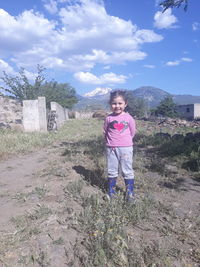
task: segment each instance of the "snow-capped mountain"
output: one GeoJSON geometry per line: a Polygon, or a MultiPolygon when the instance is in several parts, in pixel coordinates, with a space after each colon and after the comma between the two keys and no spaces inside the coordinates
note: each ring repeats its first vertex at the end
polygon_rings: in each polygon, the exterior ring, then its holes
{"type": "Polygon", "coordinates": [[[105,95],[109,93],[111,93],[109,92],[113,90],[110,88],[105,88],[99,87],[94,90],[85,94],[84,97],[92,97],[105,95]]]}
{"type": "MultiPolygon", "coordinates": [[[[129,90],[133,95],[136,98],[141,99],[139,98],[144,99],[145,103],[147,103],[150,108],[155,108],[165,97],[170,96],[173,98],[174,103],[178,104],[179,105],[187,104],[200,103],[200,96],[184,95],[172,95],[166,91],[165,91],[161,89],[150,86],[144,86],[133,90],[129,90]]],[[[94,109],[98,107],[100,109],[109,109],[109,92],[114,89],[109,88],[96,88],[96,89],[84,95],[86,96],[82,97],[74,107],[75,109],[80,110],[85,110],[86,108],[90,109],[94,109]]]]}

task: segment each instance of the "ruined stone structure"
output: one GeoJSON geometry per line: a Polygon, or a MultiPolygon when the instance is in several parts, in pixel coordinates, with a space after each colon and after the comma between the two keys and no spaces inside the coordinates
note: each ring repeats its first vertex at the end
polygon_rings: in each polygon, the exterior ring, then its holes
{"type": "Polygon", "coordinates": [[[62,106],[55,102],[51,102],[51,111],[54,111],[56,114],[56,120],[57,126],[58,128],[63,125],[64,122],[68,119],[69,119],[68,113],[68,109],[62,107],[62,106]]]}
{"type": "Polygon", "coordinates": [[[45,97],[38,97],[38,99],[36,100],[27,100],[23,101],[23,121],[24,131],[28,132],[37,131],[47,132],[47,130],[56,130],[62,126],[64,122],[68,119],[68,110],[57,103],[55,102],[50,102],[51,110],[47,110],[46,107],[46,101],[45,97]],[[48,123],[50,123],[55,125],[50,125],[53,127],[49,127],[48,123]],[[50,113],[51,117],[50,119],[49,115],[50,113]],[[51,121],[48,120],[51,119],[51,121]],[[54,115],[53,117],[51,116],[54,115]]]}
{"type": "Polygon", "coordinates": [[[65,108],[55,102],[51,102],[51,109],[50,111],[46,109],[46,101],[45,97],[38,97],[38,99],[32,100],[24,100],[22,104],[18,101],[5,97],[0,97],[0,128],[5,128],[24,131],[27,132],[32,132],[36,131],[43,132],[47,132],[47,130],[56,130],[62,126],[64,122],[70,118],[83,119],[92,118],[93,112],[76,112],[78,111],[72,112],[74,116],[70,116],[70,112],[65,108]],[[54,115],[51,124],[53,123],[52,127],[48,127],[49,119],[50,117],[52,120],[52,115],[54,115]]]}
{"type": "Polygon", "coordinates": [[[23,103],[23,124],[24,130],[25,132],[29,132],[38,131],[47,132],[47,120],[46,105],[46,101],[45,97],[38,97],[38,99],[34,100],[24,100],[23,103]]]}
{"type": "Polygon", "coordinates": [[[69,111],[69,118],[80,119],[87,119],[92,118],[94,112],[89,112],[75,111],[69,111]]]}
{"type": "Polygon", "coordinates": [[[19,101],[5,97],[0,96],[0,128],[7,129],[19,130],[23,130],[22,119],[22,105],[19,101]]]}

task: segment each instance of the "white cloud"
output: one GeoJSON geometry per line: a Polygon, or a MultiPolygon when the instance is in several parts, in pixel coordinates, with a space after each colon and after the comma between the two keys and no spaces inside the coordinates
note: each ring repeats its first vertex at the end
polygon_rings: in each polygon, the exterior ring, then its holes
{"type": "Polygon", "coordinates": [[[77,80],[84,83],[93,84],[99,84],[100,79],[96,76],[91,73],[87,72],[77,72],[79,73],[75,73],[74,76],[77,80]]]}
{"type": "Polygon", "coordinates": [[[140,51],[120,52],[113,52],[107,53],[101,50],[93,50],[91,54],[81,55],[74,55],[73,57],[76,62],[93,62],[105,64],[121,64],[126,62],[127,61],[135,61],[144,59],[146,57],[146,53],[140,51]]]}
{"type": "Polygon", "coordinates": [[[168,61],[166,64],[166,66],[175,66],[179,65],[183,62],[192,62],[193,60],[193,59],[186,57],[182,57],[181,59],[172,61],[168,61]]]}
{"type": "Polygon", "coordinates": [[[156,13],[154,17],[154,26],[159,29],[165,29],[174,28],[175,26],[174,24],[179,21],[178,20],[172,13],[172,11],[170,8],[168,9],[164,12],[159,11],[157,12],[156,13]]]}
{"type": "Polygon", "coordinates": [[[107,65],[108,66],[105,66],[102,68],[107,70],[111,68],[111,66],[107,65]]]}
{"type": "Polygon", "coordinates": [[[151,30],[147,30],[143,29],[144,30],[137,30],[137,32],[135,34],[135,39],[136,39],[138,43],[153,42],[158,42],[162,40],[163,38],[162,36],[155,33],[151,30]]]}
{"type": "Polygon", "coordinates": [[[158,7],[161,1],[159,0],[155,0],[155,7],[158,7]]]}
{"type": "Polygon", "coordinates": [[[52,68],[59,70],[77,72],[81,71],[88,72],[98,64],[108,65],[113,64],[123,64],[144,59],[147,55],[141,48],[143,44],[162,41],[163,37],[151,30],[145,29],[140,29],[130,21],[125,20],[115,16],[110,16],[106,11],[102,0],[45,0],[44,5],[49,12],[57,15],[57,21],[52,21],[44,17],[44,15],[30,10],[26,10],[17,16],[13,16],[0,8],[0,57],[4,60],[9,57],[15,65],[27,68],[35,66],[39,63],[47,68],[52,68]]]}
{"type": "MultiPolygon", "coordinates": [[[[3,72],[4,72],[10,76],[12,77],[15,76],[19,76],[19,70],[17,71],[14,70],[12,66],[11,66],[5,61],[0,59],[0,76],[2,76],[3,72]]],[[[26,76],[28,79],[33,81],[36,77],[39,74],[35,72],[27,71],[25,68],[24,72],[26,76]]]]}
{"type": "Polygon", "coordinates": [[[51,0],[47,1],[44,5],[44,6],[46,9],[50,14],[54,14],[58,12],[57,1],[53,0],[51,0]]]}
{"type": "Polygon", "coordinates": [[[178,60],[174,60],[176,61],[169,61],[165,64],[168,66],[176,66],[180,64],[180,61],[178,60]]]}
{"type": "Polygon", "coordinates": [[[15,74],[15,72],[13,68],[14,67],[12,67],[5,61],[1,59],[0,60],[0,74],[1,76],[4,70],[7,74],[15,74]]]}
{"type": "Polygon", "coordinates": [[[147,64],[145,65],[144,66],[144,67],[152,69],[155,68],[155,65],[151,65],[147,64]]]}
{"type": "Polygon", "coordinates": [[[194,22],[192,25],[193,32],[194,31],[196,31],[200,29],[200,23],[198,22],[194,22]]]}
{"type": "Polygon", "coordinates": [[[25,68],[24,72],[26,76],[29,80],[34,81],[38,74],[39,73],[27,71],[25,68]]]}
{"type": "MultiPolygon", "coordinates": [[[[19,70],[17,71],[14,70],[12,66],[11,66],[5,61],[1,59],[0,60],[0,76],[3,77],[3,72],[5,72],[7,74],[11,77],[19,76],[19,70]]],[[[35,79],[38,74],[36,73],[25,70],[24,69],[24,73],[28,79],[32,81],[35,80],[35,79]]],[[[7,87],[7,83],[6,85],[1,79],[0,81],[0,86],[4,87],[5,88],[7,87]]]]}
{"type": "Polygon", "coordinates": [[[24,51],[28,51],[32,52],[36,47],[45,49],[45,38],[47,39],[54,34],[53,29],[54,31],[55,24],[51,22],[46,19],[39,13],[35,13],[31,10],[29,11],[25,11],[20,15],[18,17],[14,17],[10,15],[2,9],[0,9],[0,56],[11,56],[15,57],[24,51]]]}
{"type": "Polygon", "coordinates": [[[98,85],[107,84],[120,84],[125,83],[128,78],[127,76],[123,75],[116,75],[115,73],[109,72],[111,73],[106,73],[102,75],[99,76],[99,77],[89,72],[78,72],[74,74],[74,77],[80,82],[86,83],[89,84],[100,84],[98,85]]]}
{"type": "Polygon", "coordinates": [[[193,60],[193,59],[186,57],[181,58],[182,61],[187,62],[192,62],[193,60]]]}

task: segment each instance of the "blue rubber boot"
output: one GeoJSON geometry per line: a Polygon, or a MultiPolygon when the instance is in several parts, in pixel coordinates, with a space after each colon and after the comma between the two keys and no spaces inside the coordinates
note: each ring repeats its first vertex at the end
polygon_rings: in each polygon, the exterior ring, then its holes
{"type": "Polygon", "coordinates": [[[131,202],[135,201],[134,200],[134,179],[125,179],[126,191],[126,201],[131,202]]]}
{"type": "Polygon", "coordinates": [[[108,195],[110,199],[112,199],[116,193],[115,189],[116,185],[116,182],[117,178],[108,178],[108,195]]]}

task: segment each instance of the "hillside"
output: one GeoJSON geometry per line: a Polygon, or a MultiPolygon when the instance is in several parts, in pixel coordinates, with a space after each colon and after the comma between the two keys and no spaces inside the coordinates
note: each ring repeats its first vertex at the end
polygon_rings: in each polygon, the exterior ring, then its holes
{"type": "Polygon", "coordinates": [[[163,99],[168,96],[170,96],[171,95],[167,92],[158,88],[153,87],[149,86],[145,86],[143,87],[138,88],[134,90],[133,89],[133,94],[135,97],[144,99],[148,106],[153,107],[157,106],[160,102],[163,99]]]}
{"type": "Polygon", "coordinates": [[[190,104],[199,103],[200,103],[200,96],[186,95],[174,95],[172,96],[174,101],[174,102],[180,105],[190,104]]]}
{"type": "MultiPolygon", "coordinates": [[[[172,95],[166,91],[162,90],[162,89],[150,86],[144,86],[136,89],[132,90],[133,94],[135,97],[144,99],[147,105],[151,108],[155,107],[159,104],[161,100],[168,96],[172,96],[174,102],[180,105],[185,104],[200,103],[200,96],[186,95],[172,95]]],[[[109,100],[109,93],[103,94],[98,90],[97,94],[96,95],[94,91],[90,93],[87,94],[91,96],[92,97],[82,97],[79,101],[74,107],[74,109],[80,110],[100,108],[109,108],[108,102],[109,100]]]]}

